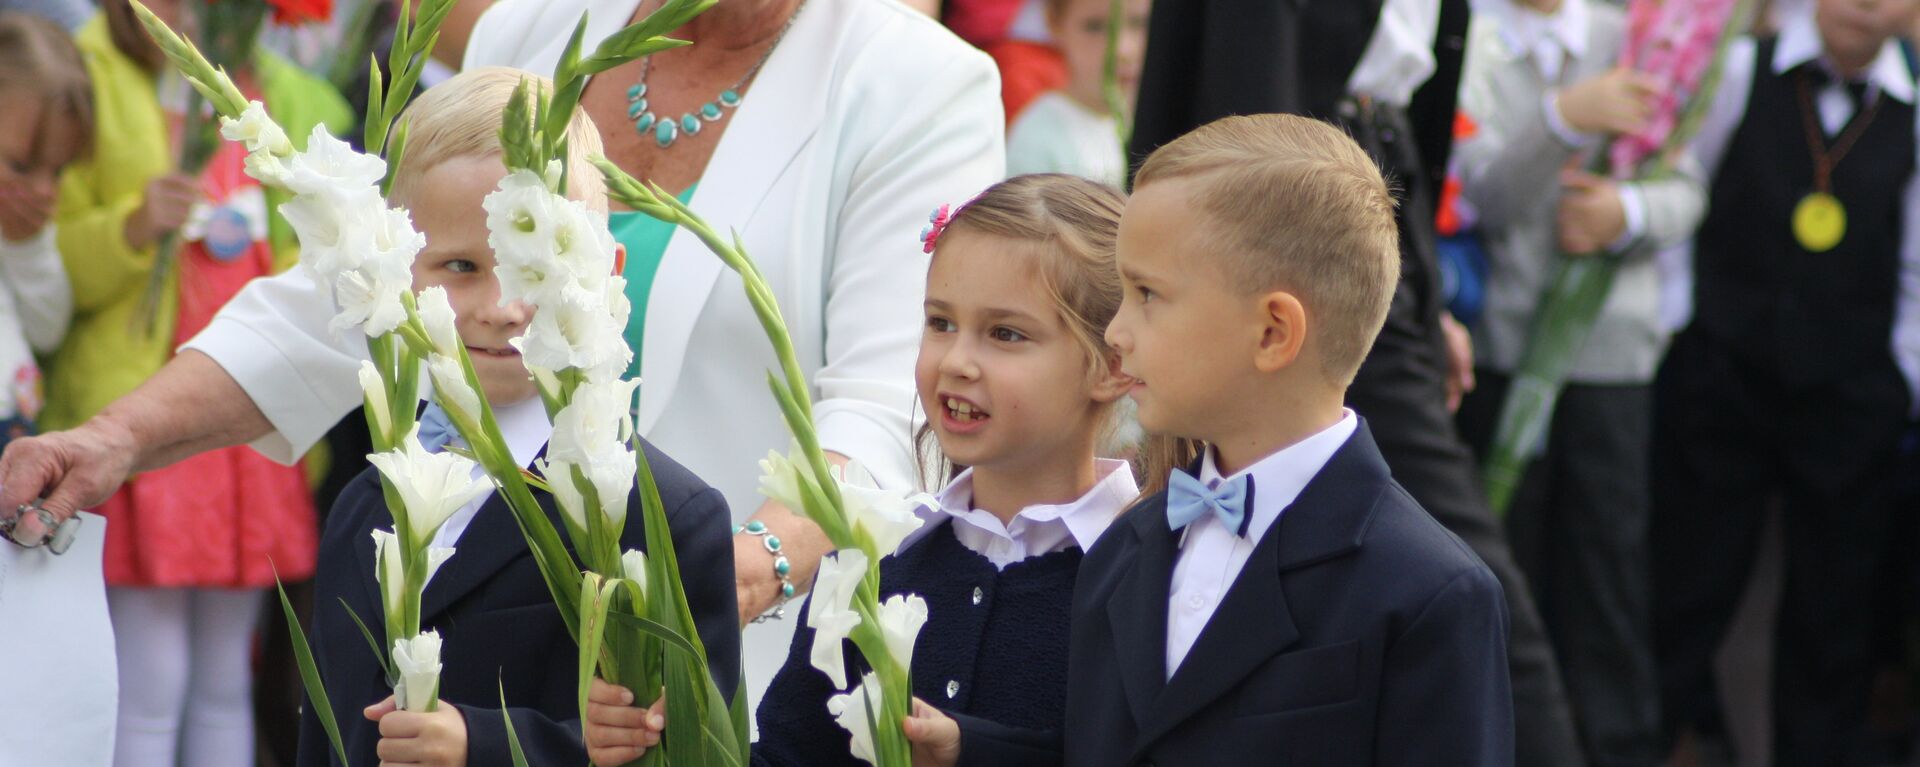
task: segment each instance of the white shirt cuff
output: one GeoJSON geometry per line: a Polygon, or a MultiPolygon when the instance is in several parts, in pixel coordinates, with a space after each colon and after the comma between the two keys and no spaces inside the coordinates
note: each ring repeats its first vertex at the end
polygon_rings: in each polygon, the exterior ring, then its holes
{"type": "Polygon", "coordinates": [[[1647,214],[1644,197],[1636,184],[1624,183],[1617,185],[1625,220],[1625,224],[1621,235],[1608,245],[1608,251],[1616,254],[1624,252],[1639,242],[1645,234],[1647,214]]]}
{"type": "Polygon", "coordinates": [[[1545,122],[1554,136],[1567,146],[1578,148],[1586,146],[1594,141],[1594,136],[1578,132],[1566,121],[1558,106],[1559,90],[1554,88],[1545,95],[1542,106],[1545,122]]]}

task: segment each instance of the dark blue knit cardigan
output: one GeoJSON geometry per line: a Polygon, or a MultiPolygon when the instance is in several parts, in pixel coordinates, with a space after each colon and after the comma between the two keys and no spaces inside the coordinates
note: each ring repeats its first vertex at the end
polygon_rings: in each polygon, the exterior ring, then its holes
{"type": "MultiPolygon", "coordinates": [[[[880,564],[882,596],[915,593],[926,599],[930,615],[918,638],[912,658],[912,685],[915,695],[958,719],[963,729],[962,764],[1059,764],[1060,732],[1064,709],[1070,615],[1074,582],[1082,551],[1076,547],[1016,562],[1002,570],[958,541],[947,521],[926,536],[880,564]]],[[[753,763],[770,767],[820,767],[864,765],[849,754],[849,736],[826,711],[827,698],[836,693],[828,677],[809,664],[814,632],[803,625],[797,627],[787,661],[772,681],[756,713],[761,737],[753,750],[753,763]]],[[[865,667],[852,643],[845,642],[849,681],[858,680],[865,667]]],[[[804,621],[805,608],[794,617],[804,621]]]]}

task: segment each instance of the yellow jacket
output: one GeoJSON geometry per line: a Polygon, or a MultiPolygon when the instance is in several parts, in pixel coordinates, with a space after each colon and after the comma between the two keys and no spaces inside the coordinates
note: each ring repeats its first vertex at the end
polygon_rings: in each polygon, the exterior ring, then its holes
{"type": "MultiPolygon", "coordinates": [[[[46,368],[46,405],[39,422],[44,430],[72,428],[153,375],[171,356],[177,305],[177,276],[170,274],[158,313],[158,327],[142,333],[133,329],[155,260],[155,248],[130,249],[123,235],[126,219],[139,205],[148,182],[173,168],[166,123],[158,100],[156,78],[113,45],[103,15],[96,14],[75,35],[93,86],[96,128],[91,154],[67,167],[62,177],[56,220],[58,245],[72,284],[74,313],[71,331],[46,368]]],[[[316,123],[337,134],[350,129],[353,119],[346,102],[327,83],[264,51],[255,57],[255,72],[268,110],[300,148],[316,123]]],[[[286,196],[269,188],[269,240],[275,252],[276,271],[290,267],[297,258],[297,242],[276,209],[286,196]]]]}

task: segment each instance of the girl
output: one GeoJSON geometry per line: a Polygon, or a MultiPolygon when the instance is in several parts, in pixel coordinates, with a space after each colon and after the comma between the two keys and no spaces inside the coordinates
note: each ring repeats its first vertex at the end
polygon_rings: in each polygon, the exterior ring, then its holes
{"type": "Polygon", "coordinates": [[[80,56],[65,31],[43,18],[15,12],[0,12],[0,451],[12,438],[32,433],[41,402],[40,373],[34,355],[51,353],[60,343],[68,327],[72,304],[67,278],[54,243],[52,216],[59,172],[87,146],[92,130],[92,94],[80,56]]]}
{"type": "MultiPolygon", "coordinates": [[[[1111,188],[1066,175],[1034,175],[1003,181],[957,211],[944,231],[932,230],[926,244],[934,254],[927,282],[924,329],[915,374],[920,401],[931,417],[918,435],[923,455],[935,440],[947,487],[920,513],[926,524],[881,564],[882,594],[917,593],[928,602],[929,618],[913,657],[914,692],[960,721],[967,760],[1001,765],[1036,758],[1056,762],[1064,706],[1069,609],[1078,561],[1112,520],[1139,495],[1127,463],[1096,458],[1096,447],[1129,383],[1102,337],[1122,298],[1114,251],[1123,198],[1111,188]]],[[[813,633],[802,625],[758,712],[760,739],[752,752],[756,765],[853,765],[847,733],[834,724],[826,708],[831,682],[809,663],[813,633]]],[[[590,756],[599,764],[622,764],[656,743],[664,717],[624,705],[632,699],[625,689],[596,681],[585,727],[590,756]]],[[[922,704],[912,725],[947,724],[944,717],[922,704]]]]}
{"type": "MultiPolygon", "coordinates": [[[[93,86],[98,129],[88,157],[68,168],[60,184],[57,242],[70,276],[75,310],[71,335],[47,366],[48,404],[40,424],[48,430],[72,428],[152,375],[244,282],[291,266],[296,253],[290,229],[267,213],[279,201],[242,172],[243,147],[225,143],[196,178],[174,170],[182,106],[167,106],[180,83],[123,0],[110,0],[75,35],[93,86]],[[156,304],[147,306],[159,241],[178,232],[177,257],[162,278],[156,304]]],[[[254,758],[249,645],[265,587],[278,575],[293,582],[313,572],[317,531],[309,488],[301,468],[276,465],[248,449],[238,447],[205,454],[131,479],[98,510],[110,519],[105,545],[105,574],[117,643],[121,687],[115,764],[126,766],[186,764],[209,767],[251,764],[254,758]]],[[[262,51],[234,73],[242,90],[262,101],[298,145],[318,123],[340,131],[352,122],[344,103],[327,85],[262,51]]],[[[176,29],[191,23],[187,9],[204,4],[162,0],[147,5],[176,29]]]]}

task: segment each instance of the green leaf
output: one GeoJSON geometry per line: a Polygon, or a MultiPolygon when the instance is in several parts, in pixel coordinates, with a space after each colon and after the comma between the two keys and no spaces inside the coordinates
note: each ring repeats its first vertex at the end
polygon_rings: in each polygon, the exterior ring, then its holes
{"type": "Polygon", "coordinates": [[[363,146],[372,152],[374,147],[383,145],[388,125],[383,107],[384,91],[384,78],[375,56],[369,54],[371,60],[369,68],[368,100],[363,128],[363,146]]]}
{"type": "Polygon", "coordinates": [[[387,147],[387,172],[380,185],[382,196],[389,195],[398,171],[404,159],[404,153],[408,135],[409,123],[405,121],[396,124],[387,147]]]}
{"type": "Polygon", "coordinates": [[[698,638],[691,640],[678,631],[654,620],[617,611],[609,611],[606,616],[608,621],[659,639],[676,649],[697,656],[701,654],[692,643],[698,638]]]}
{"type": "Polygon", "coordinates": [[[580,54],[589,16],[588,12],[583,10],[572,33],[569,38],[557,63],[553,78],[556,87],[564,87],[569,81],[577,79],[575,71],[580,61],[580,54]]]}
{"type": "Polygon", "coordinates": [[[590,690],[600,658],[611,592],[617,582],[606,582],[597,574],[588,571],[581,576],[580,598],[581,622],[578,640],[579,649],[577,679],[578,689],[578,709],[582,720],[586,717],[590,690]]]}
{"type": "Polygon", "coordinates": [[[387,654],[369,628],[345,600],[341,597],[340,604],[359,629],[371,648],[374,656],[381,666],[390,688],[398,677],[387,654]]]}
{"type": "Polygon", "coordinates": [[[516,733],[504,696],[504,685],[502,681],[499,686],[501,709],[510,751],[511,760],[514,767],[530,767],[516,733]]]}
{"type": "Polygon", "coordinates": [[[290,639],[305,691],[319,721],[328,738],[336,756],[342,764],[349,764],[332,707],[322,682],[318,668],[294,609],[276,572],[275,577],[276,587],[285,618],[290,630],[290,639]]]}

